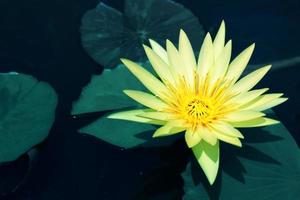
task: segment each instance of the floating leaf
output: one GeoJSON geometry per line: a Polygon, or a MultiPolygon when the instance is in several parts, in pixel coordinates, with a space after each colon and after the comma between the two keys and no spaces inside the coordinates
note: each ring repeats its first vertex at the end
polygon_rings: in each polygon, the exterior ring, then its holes
{"type": "Polygon", "coordinates": [[[47,83],[41,82],[28,75],[13,73],[1,73],[0,76],[0,163],[14,160],[34,146],[44,140],[47,136],[54,121],[55,110],[57,103],[57,96],[55,92],[47,83]]]}
{"type": "Polygon", "coordinates": [[[84,128],[80,129],[80,132],[92,135],[114,145],[125,148],[130,148],[141,144],[147,141],[143,138],[139,138],[137,134],[143,133],[147,133],[151,136],[153,132],[154,128],[152,125],[144,124],[140,124],[133,122],[123,121],[119,120],[109,119],[104,116],[84,128]]]}
{"type": "Polygon", "coordinates": [[[199,46],[204,32],[202,27],[197,18],[190,11],[179,4],[169,0],[125,0],[124,9],[124,14],[115,9],[103,3],[99,3],[96,8],[89,11],[85,14],[82,20],[81,32],[82,44],[84,48],[94,60],[105,67],[110,68],[115,67],[119,62],[119,57],[124,57],[143,62],[146,58],[141,44],[149,39],[153,39],[161,44],[164,44],[166,37],[172,41],[177,41],[179,30],[183,29],[188,33],[192,44],[199,46]]]}
{"type": "MultiPolygon", "coordinates": [[[[73,107],[71,113],[73,115],[77,115],[110,110],[123,109],[130,107],[138,107],[137,103],[123,93],[124,89],[128,88],[142,91],[145,90],[144,86],[133,76],[125,66],[120,65],[113,69],[105,69],[101,75],[94,75],[88,85],[83,89],[80,97],[77,101],[73,103],[73,107]]],[[[92,135],[114,145],[126,148],[130,148],[139,145],[143,144],[143,146],[156,146],[169,144],[175,140],[178,136],[167,138],[152,139],[152,135],[155,128],[153,125],[143,124],[139,124],[134,122],[112,119],[108,119],[106,115],[105,115],[88,125],[80,129],[79,132],[92,135]]],[[[143,66],[150,71],[152,71],[149,63],[143,64],[143,66]]]]}
{"type": "Polygon", "coordinates": [[[71,114],[76,115],[87,113],[103,111],[128,107],[136,106],[138,104],[132,100],[124,94],[123,90],[127,88],[133,88],[137,90],[144,90],[144,86],[136,79],[131,75],[128,69],[121,64],[114,69],[105,69],[101,75],[93,75],[93,76],[89,84],[83,89],[79,99],[73,103],[73,106],[71,114]]]}
{"type": "Polygon", "coordinates": [[[260,129],[245,131],[245,142],[249,142],[240,149],[233,149],[222,152],[223,156],[221,167],[224,168],[218,181],[213,187],[208,187],[204,181],[197,182],[192,163],[189,163],[185,171],[182,175],[185,183],[184,186],[185,194],[183,199],[187,200],[206,199],[228,199],[237,200],[241,199],[245,200],[254,198],[258,200],[263,199],[272,199],[276,200],[287,199],[297,199],[300,194],[299,186],[300,184],[300,151],[290,134],[282,124],[270,126],[260,129]],[[233,156],[237,154],[238,158],[233,156]]]}
{"type": "MultiPolygon", "coordinates": [[[[137,106],[137,103],[126,96],[122,91],[126,88],[133,88],[139,90],[144,90],[144,88],[130,73],[127,68],[122,65],[120,65],[114,69],[107,69],[100,75],[94,75],[91,81],[82,91],[82,93],[78,101],[73,104],[72,114],[75,115],[87,113],[118,109],[137,106]]],[[[109,143],[126,148],[135,146],[145,142],[145,140],[136,136],[137,134],[154,129],[152,125],[142,125],[132,122],[110,119],[105,116],[103,116],[80,130],[81,133],[86,133],[97,137],[109,143]]]]}

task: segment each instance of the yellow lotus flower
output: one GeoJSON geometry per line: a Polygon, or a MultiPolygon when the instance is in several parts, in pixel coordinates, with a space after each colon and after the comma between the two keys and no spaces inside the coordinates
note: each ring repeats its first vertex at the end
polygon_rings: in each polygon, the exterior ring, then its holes
{"type": "Polygon", "coordinates": [[[127,95],[147,108],[116,113],[112,114],[108,118],[120,119],[152,124],[161,125],[155,132],[153,137],[173,135],[184,131],[186,143],[192,150],[211,185],[215,181],[219,164],[219,140],[241,147],[243,136],[237,128],[266,126],[278,123],[278,121],[266,117],[262,111],[284,102],[288,98],[281,98],[282,93],[264,94],[268,88],[251,90],[264,76],[272,66],[268,65],[258,69],[244,77],[240,78],[254,50],[254,44],[248,47],[231,62],[231,40],[225,44],[225,24],[223,21],[213,42],[208,32],[203,42],[197,62],[191,45],[185,32],[181,29],[180,33],[178,50],[168,39],[166,43],[166,50],[154,41],[150,40],[151,47],[143,46],[150,62],[158,77],[152,74],[136,63],[126,59],[120,59],[150,92],[130,90],[123,90],[127,95]]]}

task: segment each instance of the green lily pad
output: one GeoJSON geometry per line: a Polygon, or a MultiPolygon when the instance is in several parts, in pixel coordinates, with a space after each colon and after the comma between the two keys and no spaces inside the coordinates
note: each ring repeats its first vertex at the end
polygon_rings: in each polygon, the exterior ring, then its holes
{"type": "MultiPolygon", "coordinates": [[[[235,148],[225,149],[221,146],[221,153],[223,156],[220,165],[223,170],[219,174],[217,182],[212,186],[207,186],[206,180],[196,180],[197,174],[193,168],[193,164],[189,163],[186,169],[182,174],[184,181],[184,186],[185,194],[183,199],[187,200],[206,199],[212,199],[251,200],[254,198],[258,200],[267,199],[279,200],[284,199],[297,199],[300,195],[300,151],[295,142],[287,130],[281,123],[277,125],[271,126],[259,129],[251,129],[243,131],[245,134],[245,145],[241,149],[235,148]]],[[[198,174],[198,179],[202,176],[198,174]]]]}
{"type": "MultiPolygon", "coordinates": [[[[105,69],[101,75],[93,75],[93,76],[89,84],[83,88],[82,92],[78,100],[73,103],[71,114],[76,115],[88,113],[118,109],[137,106],[137,103],[123,93],[123,90],[126,89],[145,90],[143,85],[135,78],[123,64],[121,64],[114,69],[105,69]]],[[[149,68],[149,64],[146,64],[145,67],[149,68]]]]}
{"type": "Polygon", "coordinates": [[[154,126],[146,124],[141,124],[134,122],[119,120],[109,119],[104,116],[89,125],[85,126],[78,131],[81,133],[85,133],[94,136],[114,145],[125,148],[129,148],[137,146],[146,142],[146,138],[138,137],[138,134],[143,133],[149,134],[151,136],[154,131],[154,126]]]}
{"type": "MultiPolygon", "coordinates": [[[[83,89],[80,97],[77,101],[73,103],[71,114],[77,116],[83,114],[112,110],[125,109],[131,109],[140,108],[138,104],[123,93],[123,89],[145,90],[144,86],[133,76],[125,66],[121,64],[117,67],[113,69],[105,69],[101,75],[94,75],[88,85],[83,89]]],[[[166,145],[172,143],[178,136],[163,138],[153,139],[152,135],[156,127],[152,125],[113,119],[108,119],[106,115],[104,115],[86,126],[81,128],[79,132],[84,134],[88,134],[96,137],[114,145],[125,148],[131,148],[140,145],[147,147],[166,145]]],[[[147,70],[152,71],[149,62],[142,64],[147,70]]]]}
{"type": "Polygon", "coordinates": [[[35,145],[44,140],[47,136],[54,121],[55,114],[55,110],[57,103],[57,96],[55,92],[51,87],[51,86],[44,82],[40,82],[34,78],[28,75],[15,73],[1,73],[0,76],[0,163],[4,162],[13,161],[26,152],[35,145]]]}
{"type": "MultiPolygon", "coordinates": [[[[128,89],[145,90],[141,83],[133,76],[125,66],[121,64],[117,67],[113,69],[105,69],[101,75],[94,75],[88,85],[83,89],[80,97],[77,101],[73,103],[71,114],[76,115],[89,113],[103,111],[133,107],[138,107],[137,103],[123,93],[123,89],[128,89]]],[[[92,135],[114,145],[126,148],[132,147],[144,143],[146,140],[137,136],[137,134],[149,131],[155,128],[151,125],[145,124],[140,124],[132,122],[119,120],[109,119],[104,115],[95,121],[79,130],[80,133],[84,133],[92,135]]],[[[149,63],[144,66],[149,68],[149,63]]]]}
{"type": "Polygon", "coordinates": [[[112,68],[117,66],[120,57],[124,57],[138,61],[143,62],[147,59],[141,44],[145,42],[149,39],[153,39],[163,45],[166,39],[176,42],[178,40],[179,30],[184,29],[188,34],[192,44],[198,48],[203,37],[204,33],[202,26],[192,12],[181,5],[175,2],[168,0],[125,0],[123,13],[103,3],[99,3],[96,8],[86,12],[82,20],[81,33],[82,45],[89,55],[97,62],[107,68],[112,68]]]}

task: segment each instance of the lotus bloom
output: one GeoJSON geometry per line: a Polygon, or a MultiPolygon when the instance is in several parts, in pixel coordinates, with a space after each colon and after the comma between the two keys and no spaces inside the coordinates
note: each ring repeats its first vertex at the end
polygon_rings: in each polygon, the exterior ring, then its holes
{"type": "Polygon", "coordinates": [[[197,62],[191,45],[187,36],[182,29],[180,32],[178,49],[167,39],[166,50],[154,41],[150,40],[151,47],[143,46],[156,75],[152,74],[136,63],[126,59],[120,59],[131,72],[149,91],[123,90],[128,96],[148,108],[121,112],[112,114],[108,118],[127,120],[158,125],[161,125],[154,133],[153,137],[167,136],[184,132],[186,144],[193,152],[211,185],[215,181],[219,166],[219,140],[240,147],[243,136],[237,128],[268,126],[279,122],[266,117],[263,111],[284,102],[288,98],[282,98],[282,93],[265,94],[268,88],[252,89],[265,75],[271,69],[270,65],[262,67],[243,77],[241,76],[252,54],[255,45],[253,44],[247,48],[231,61],[231,39],[225,45],[225,25],[223,21],[213,42],[208,32],[203,42],[197,62]]]}

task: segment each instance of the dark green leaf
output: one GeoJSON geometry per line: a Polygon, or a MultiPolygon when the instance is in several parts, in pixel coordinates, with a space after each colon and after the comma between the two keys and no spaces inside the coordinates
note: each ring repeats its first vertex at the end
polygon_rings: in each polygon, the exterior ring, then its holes
{"type": "MultiPolygon", "coordinates": [[[[144,88],[134,76],[129,71],[123,64],[113,69],[107,69],[100,75],[93,76],[91,82],[84,88],[78,101],[73,104],[72,114],[79,114],[124,108],[127,107],[136,107],[137,103],[123,93],[123,89],[131,89],[144,90],[144,88]]],[[[120,120],[109,119],[104,116],[79,130],[80,132],[89,134],[99,138],[109,143],[119,146],[127,148],[135,146],[143,143],[147,140],[145,138],[136,136],[137,134],[146,132],[155,128],[151,125],[143,124],[120,120]]],[[[149,65],[147,64],[143,66],[149,67],[149,65]]]]}
{"type": "Polygon", "coordinates": [[[96,8],[87,12],[84,16],[82,20],[81,32],[82,44],[85,49],[92,58],[105,67],[112,68],[118,65],[120,56],[138,61],[144,62],[146,57],[141,44],[147,42],[148,39],[155,39],[159,44],[164,44],[166,39],[177,42],[180,29],[184,29],[187,33],[192,44],[199,48],[200,43],[204,35],[203,29],[197,18],[190,11],[179,4],[169,0],[125,0],[124,14],[102,3],[98,4],[96,8]]]}
{"type": "Polygon", "coordinates": [[[101,75],[94,75],[91,80],[89,84],[83,89],[80,98],[74,104],[73,102],[72,114],[75,115],[87,113],[96,112],[114,109],[118,109],[128,107],[136,106],[138,104],[132,100],[127,96],[123,92],[124,89],[129,89],[144,90],[144,88],[141,84],[129,71],[124,65],[120,65],[114,69],[105,69],[101,75]]]}
{"type": "Polygon", "coordinates": [[[86,133],[92,135],[101,139],[111,144],[121,147],[128,148],[136,146],[141,144],[147,141],[143,138],[139,138],[137,134],[144,133],[148,134],[152,136],[154,127],[152,125],[136,123],[136,122],[125,121],[121,120],[109,119],[105,117],[102,117],[89,125],[79,130],[82,133],[86,133]]]}
{"type": "MultiPolygon", "coordinates": [[[[102,75],[97,75],[93,76],[91,82],[84,88],[80,97],[73,105],[72,114],[76,115],[81,114],[125,108],[131,107],[133,109],[139,106],[137,103],[123,93],[123,89],[128,89],[145,90],[144,86],[134,77],[124,65],[121,65],[113,69],[105,69],[102,75]]],[[[166,145],[172,143],[177,137],[173,137],[154,139],[152,137],[153,131],[155,127],[151,125],[134,122],[111,119],[106,118],[106,116],[101,116],[99,119],[80,129],[80,132],[90,134],[107,142],[121,147],[128,148],[140,145],[152,147],[155,146],[166,145]]],[[[152,72],[149,63],[142,64],[148,70],[152,72]]]]}
{"type": "Polygon", "coordinates": [[[55,110],[57,102],[57,97],[55,92],[47,83],[39,82],[34,78],[27,75],[15,73],[5,73],[0,75],[0,162],[6,162],[14,160],[34,146],[44,140],[47,136],[54,120],[55,110]]]}

